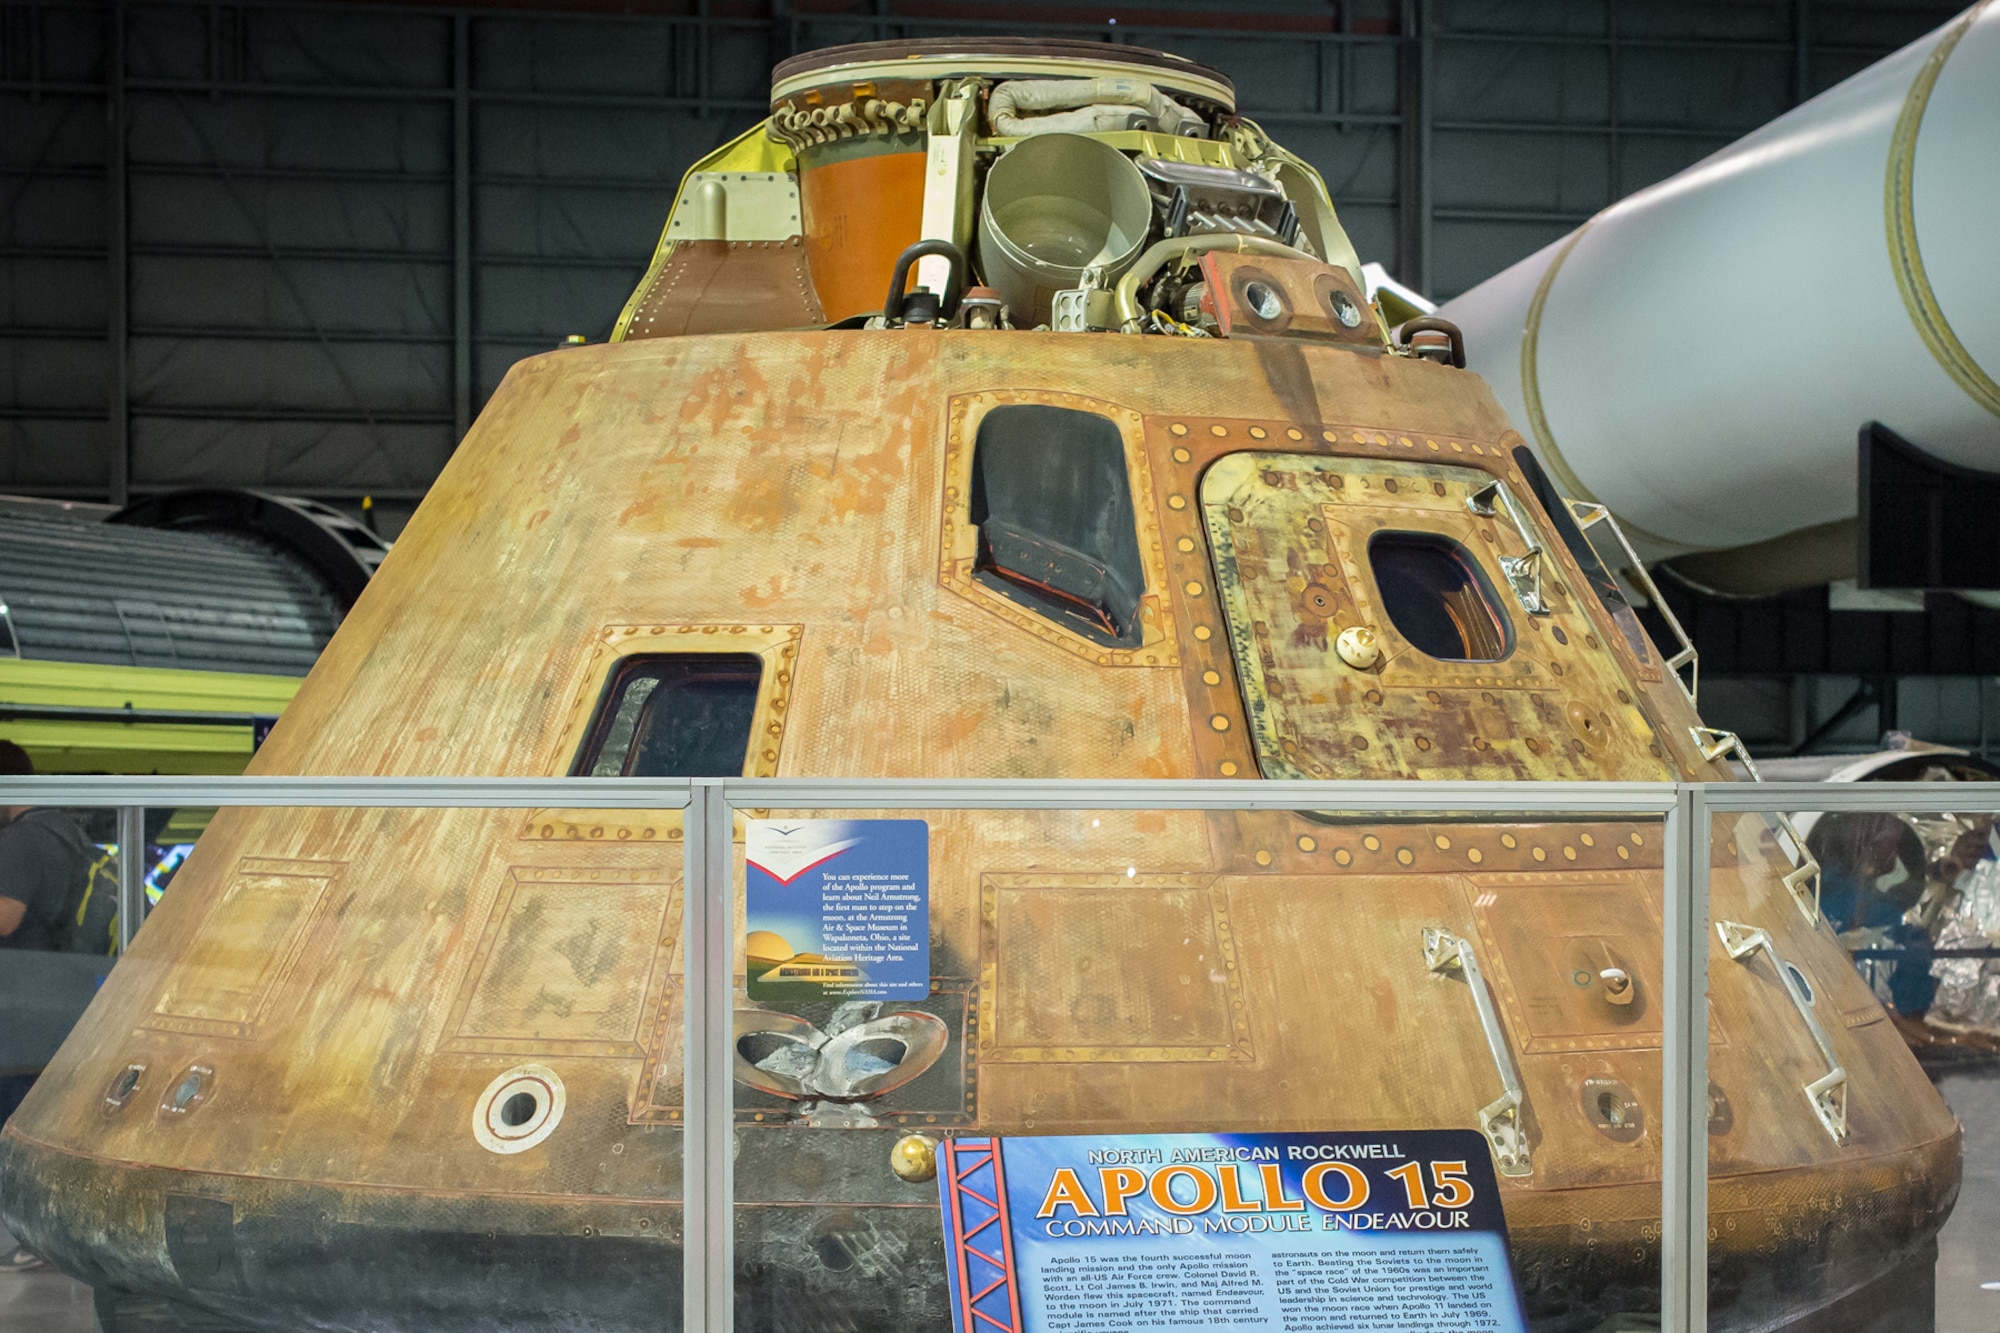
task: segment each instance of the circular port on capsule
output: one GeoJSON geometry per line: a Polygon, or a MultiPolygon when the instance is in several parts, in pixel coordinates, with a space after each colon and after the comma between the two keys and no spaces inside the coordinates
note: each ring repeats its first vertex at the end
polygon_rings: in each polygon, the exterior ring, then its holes
{"type": "MultiPolygon", "coordinates": [[[[212,1096],[215,1080],[213,1068],[198,1064],[191,1064],[181,1071],[180,1075],[169,1084],[160,1106],[160,1113],[170,1118],[184,1116],[199,1108],[212,1096]]],[[[136,1091],[139,1082],[135,1079],[131,1090],[136,1091]]]]}
{"type": "Polygon", "coordinates": [[[808,1236],[808,1246],[821,1267],[829,1272],[840,1273],[856,1268],[857,1262],[863,1262],[863,1272],[870,1271],[864,1262],[880,1248],[881,1238],[873,1223],[852,1211],[842,1210],[828,1214],[815,1225],[808,1236]]]}
{"type": "Polygon", "coordinates": [[[1616,1078],[1600,1076],[1583,1079],[1580,1091],[1580,1100],[1584,1114],[1598,1132],[1614,1142],[1627,1143],[1635,1141],[1643,1135],[1645,1118],[1643,1108],[1630,1088],[1616,1078]]]}
{"type": "Polygon", "coordinates": [[[1275,289],[1266,283],[1254,281],[1246,284],[1243,294],[1246,304],[1257,317],[1264,320],[1275,320],[1284,312],[1284,303],[1275,289]]]}
{"type": "Polygon", "coordinates": [[[107,1087],[103,1103],[103,1110],[106,1115],[112,1115],[125,1109],[141,1085],[146,1066],[140,1063],[134,1063],[127,1066],[114,1076],[107,1087]]]}
{"type": "Polygon", "coordinates": [[[517,1065],[494,1079],[480,1095],[473,1110],[472,1127],[476,1141],[489,1151],[506,1156],[525,1151],[543,1142],[559,1124],[566,1104],[566,1092],[562,1080],[552,1069],[536,1064],[517,1065]]]}
{"type": "Polygon", "coordinates": [[[1733,1128],[1733,1109],[1728,1097],[1719,1085],[1711,1081],[1708,1087],[1708,1103],[1709,1107],[1708,1134],[1719,1137],[1728,1134],[1733,1128]]]}

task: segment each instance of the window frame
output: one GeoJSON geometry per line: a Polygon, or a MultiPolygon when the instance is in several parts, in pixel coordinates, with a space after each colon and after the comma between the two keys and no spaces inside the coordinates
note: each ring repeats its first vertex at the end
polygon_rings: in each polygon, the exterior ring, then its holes
{"type": "Polygon", "coordinates": [[[1434,662],[1452,665],[1489,666],[1507,662],[1520,642],[1517,627],[1507,609],[1509,599],[1501,596],[1484,562],[1463,540],[1449,532],[1426,528],[1384,526],[1369,532],[1361,544],[1366,556],[1369,582],[1383,621],[1415,652],[1434,662]],[[1384,544],[1427,545],[1444,552],[1468,572],[1482,604],[1491,619],[1499,639],[1499,651],[1492,657],[1436,657],[1417,645],[1397,618],[1384,588],[1381,569],[1377,562],[1376,547],[1384,544]]]}
{"type": "MultiPolygon", "coordinates": [[[[748,767],[757,735],[757,698],[763,694],[763,682],[771,667],[760,655],[738,651],[670,650],[655,652],[636,652],[620,656],[606,669],[596,704],[572,759],[568,775],[573,777],[590,776],[602,756],[624,690],[635,682],[645,664],[681,658],[716,662],[732,660],[757,664],[757,689],[752,697],[748,722],[744,730],[744,760],[739,769],[748,767]]],[[[638,741],[640,729],[648,725],[660,700],[662,681],[640,703],[633,734],[627,741],[625,762],[630,763],[632,745],[638,741]]],[[[705,774],[673,776],[746,776],[740,772],[720,775],[705,774]]]]}
{"type": "MultiPolygon", "coordinates": [[[[540,768],[549,776],[567,775],[587,740],[600,702],[625,657],[673,654],[756,654],[765,662],[753,715],[752,736],[742,777],[778,777],[788,717],[802,653],[803,625],[658,624],[626,623],[607,625],[572,660],[569,707],[547,744],[540,768]]],[[[653,839],[663,827],[679,838],[678,811],[669,820],[657,812],[620,809],[544,808],[529,810],[518,836],[531,841],[593,840],[644,841],[653,839]]]]}
{"type": "Polygon", "coordinates": [[[1106,647],[1129,648],[1141,643],[1140,613],[1145,581],[1129,460],[1116,421],[1107,416],[1046,404],[1001,404],[988,409],[975,430],[967,517],[979,534],[973,577],[977,581],[1106,647]],[[1068,506],[1069,483],[1082,481],[1093,478],[1113,481],[1110,493],[1087,498],[1103,500],[1111,512],[1068,506]],[[1094,575],[1099,596],[1093,600],[1088,591],[1038,574],[1094,575]],[[1055,449],[1024,420],[1039,417],[1051,430],[1066,436],[1055,449]],[[1023,423],[1003,437],[994,428],[1005,419],[1023,423]],[[1084,530],[1090,527],[1115,550],[1104,550],[1084,530]],[[990,449],[1003,460],[1000,467],[983,466],[990,449]],[[1039,469],[1051,473],[1038,479],[1023,475],[1039,469]],[[1007,461],[1024,465],[1010,471],[1007,461]]]}
{"type": "Polygon", "coordinates": [[[1063,392],[1028,390],[976,392],[950,398],[943,484],[939,585],[1047,643],[1104,667],[1162,667],[1180,665],[1179,635],[1174,598],[1165,575],[1166,560],[1142,418],[1137,412],[1114,403],[1063,392]],[[976,443],[980,422],[996,406],[1043,405],[1107,417],[1116,427],[1124,450],[1143,580],[1136,613],[1139,641],[1131,646],[1114,646],[1041,612],[976,577],[980,531],[970,518],[976,443]]]}
{"type": "MultiPolygon", "coordinates": [[[[1520,484],[1474,461],[1402,455],[1290,450],[1281,446],[1221,451],[1201,461],[1200,504],[1251,759],[1266,778],[1449,776],[1472,780],[1519,777],[1650,780],[1671,774],[1658,729],[1638,704],[1627,660],[1597,637],[1591,600],[1577,596],[1566,568],[1544,583],[1551,613],[1530,618],[1502,594],[1499,560],[1526,552],[1520,533],[1471,507],[1470,498],[1495,480],[1519,496],[1520,484]],[[1377,530],[1449,537],[1469,553],[1515,632],[1511,652],[1496,663],[1432,659],[1410,643],[1384,612],[1365,547],[1377,530]],[[1278,615],[1260,615],[1277,583],[1271,562],[1291,541],[1238,540],[1253,531],[1289,532],[1283,523],[1237,529],[1265,495],[1283,495],[1299,488],[1267,473],[1326,476],[1325,496],[1300,495],[1297,502],[1315,550],[1322,552],[1334,610],[1322,617],[1328,640],[1313,650],[1334,659],[1334,636],[1347,626],[1371,626],[1381,640],[1381,656],[1368,668],[1336,663],[1322,696],[1308,697],[1286,687],[1305,662],[1264,661],[1278,615]],[[1515,714],[1526,698],[1541,719],[1516,718],[1511,740],[1460,754],[1405,725],[1439,700],[1418,701],[1431,692],[1493,695],[1489,705],[1515,714]],[[1316,754],[1288,751],[1308,729],[1322,738],[1345,735],[1350,743],[1316,754]]],[[[1284,629],[1276,646],[1305,651],[1284,629]]]]}

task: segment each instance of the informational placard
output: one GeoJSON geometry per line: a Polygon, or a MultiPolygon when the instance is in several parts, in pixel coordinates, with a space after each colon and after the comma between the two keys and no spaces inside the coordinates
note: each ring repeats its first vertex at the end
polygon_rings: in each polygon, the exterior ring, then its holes
{"type": "Polygon", "coordinates": [[[969,1138],[947,1140],[939,1153],[939,1176],[956,1333],[1174,1333],[1215,1328],[1293,1333],[1525,1333],[1526,1324],[1510,1265],[1504,1219],[1487,1143],[1476,1131],[969,1138]]]}
{"type": "Polygon", "coordinates": [[[863,1000],[920,999],[930,994],[928,824],[921,819],[749,821],[746,836],[747,985],[749,998],[762,1002],[798,1003],[821,999],[863,1000]]]}

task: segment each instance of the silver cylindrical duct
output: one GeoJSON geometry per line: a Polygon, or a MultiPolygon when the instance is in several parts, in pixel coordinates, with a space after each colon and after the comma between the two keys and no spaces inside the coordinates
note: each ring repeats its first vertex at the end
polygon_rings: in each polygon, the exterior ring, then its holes
{"type": "Polygon", "coordinates": [[[1853,517],[1856,511],[1857,430],[1872,419],[1950,463],[2000,471],[2000,146],[2000,3],[1989,1],[1693,167],[1617,203],[1577,231],[1445,305],[1439,313],[1464,328],[1471,366],[1489,379],[1518,426],[1565,490],[1609,505],[1649,556],[1737,547],[1853,517]]]}
{"type": "Polygon", "coordinates": [[[95,512],[71,513],[43,501],[0,501],[0,656],[67,662],[305,676],[388,548],[387,543],[340,512],[312,501],[211,487],[164,493],[95,521],[95,512]]]}

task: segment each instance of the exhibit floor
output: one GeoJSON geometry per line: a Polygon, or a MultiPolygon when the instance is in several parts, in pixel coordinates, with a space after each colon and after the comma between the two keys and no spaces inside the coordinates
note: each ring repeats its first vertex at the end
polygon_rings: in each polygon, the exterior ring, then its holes
{"type": "Polygon", "coordinates": [[[1939,1090],[1964,1125],[1964,1167],[1960,1197],[1953,1215],[1939,1236],[1940,1253],[1937,1268],[1937,1333],[1982,1333],[2000,1326],[2000,1069],[1976,1073],[1948,1074],[1938,1080],[1939,1090]]]}
{"type": "MultiPolygon", "coordinates": [[[[1937,1267],[1937,1333],[1989,1333],[2000,1324],[2000,1070],[1944,1075],[1937,1086],[1965,1126],[1964,1180],[1957,1209],[1939,1237],[1940,1255],[1937,1267]]],[[[55,1272],[44,1271],[27,1274],[0,1274],[0,1333],[96,1333],[97,1325],[89,1289],[55,1272]]],[[[0,1230],[0,1250],[12,1249],[13,1239],[0,1230]]]]}
{"type": "MultiPolygon", "coordinates": [[[[95,1333],[97,1327],[91,1289],[49,1269],[25,1273],[0,1273],[0,1329],[8,1333],[95,1333]]],[[[11,1251],[15,1243],[13,1237],[0,1228],[0,1249],[11,1251]]]]}

